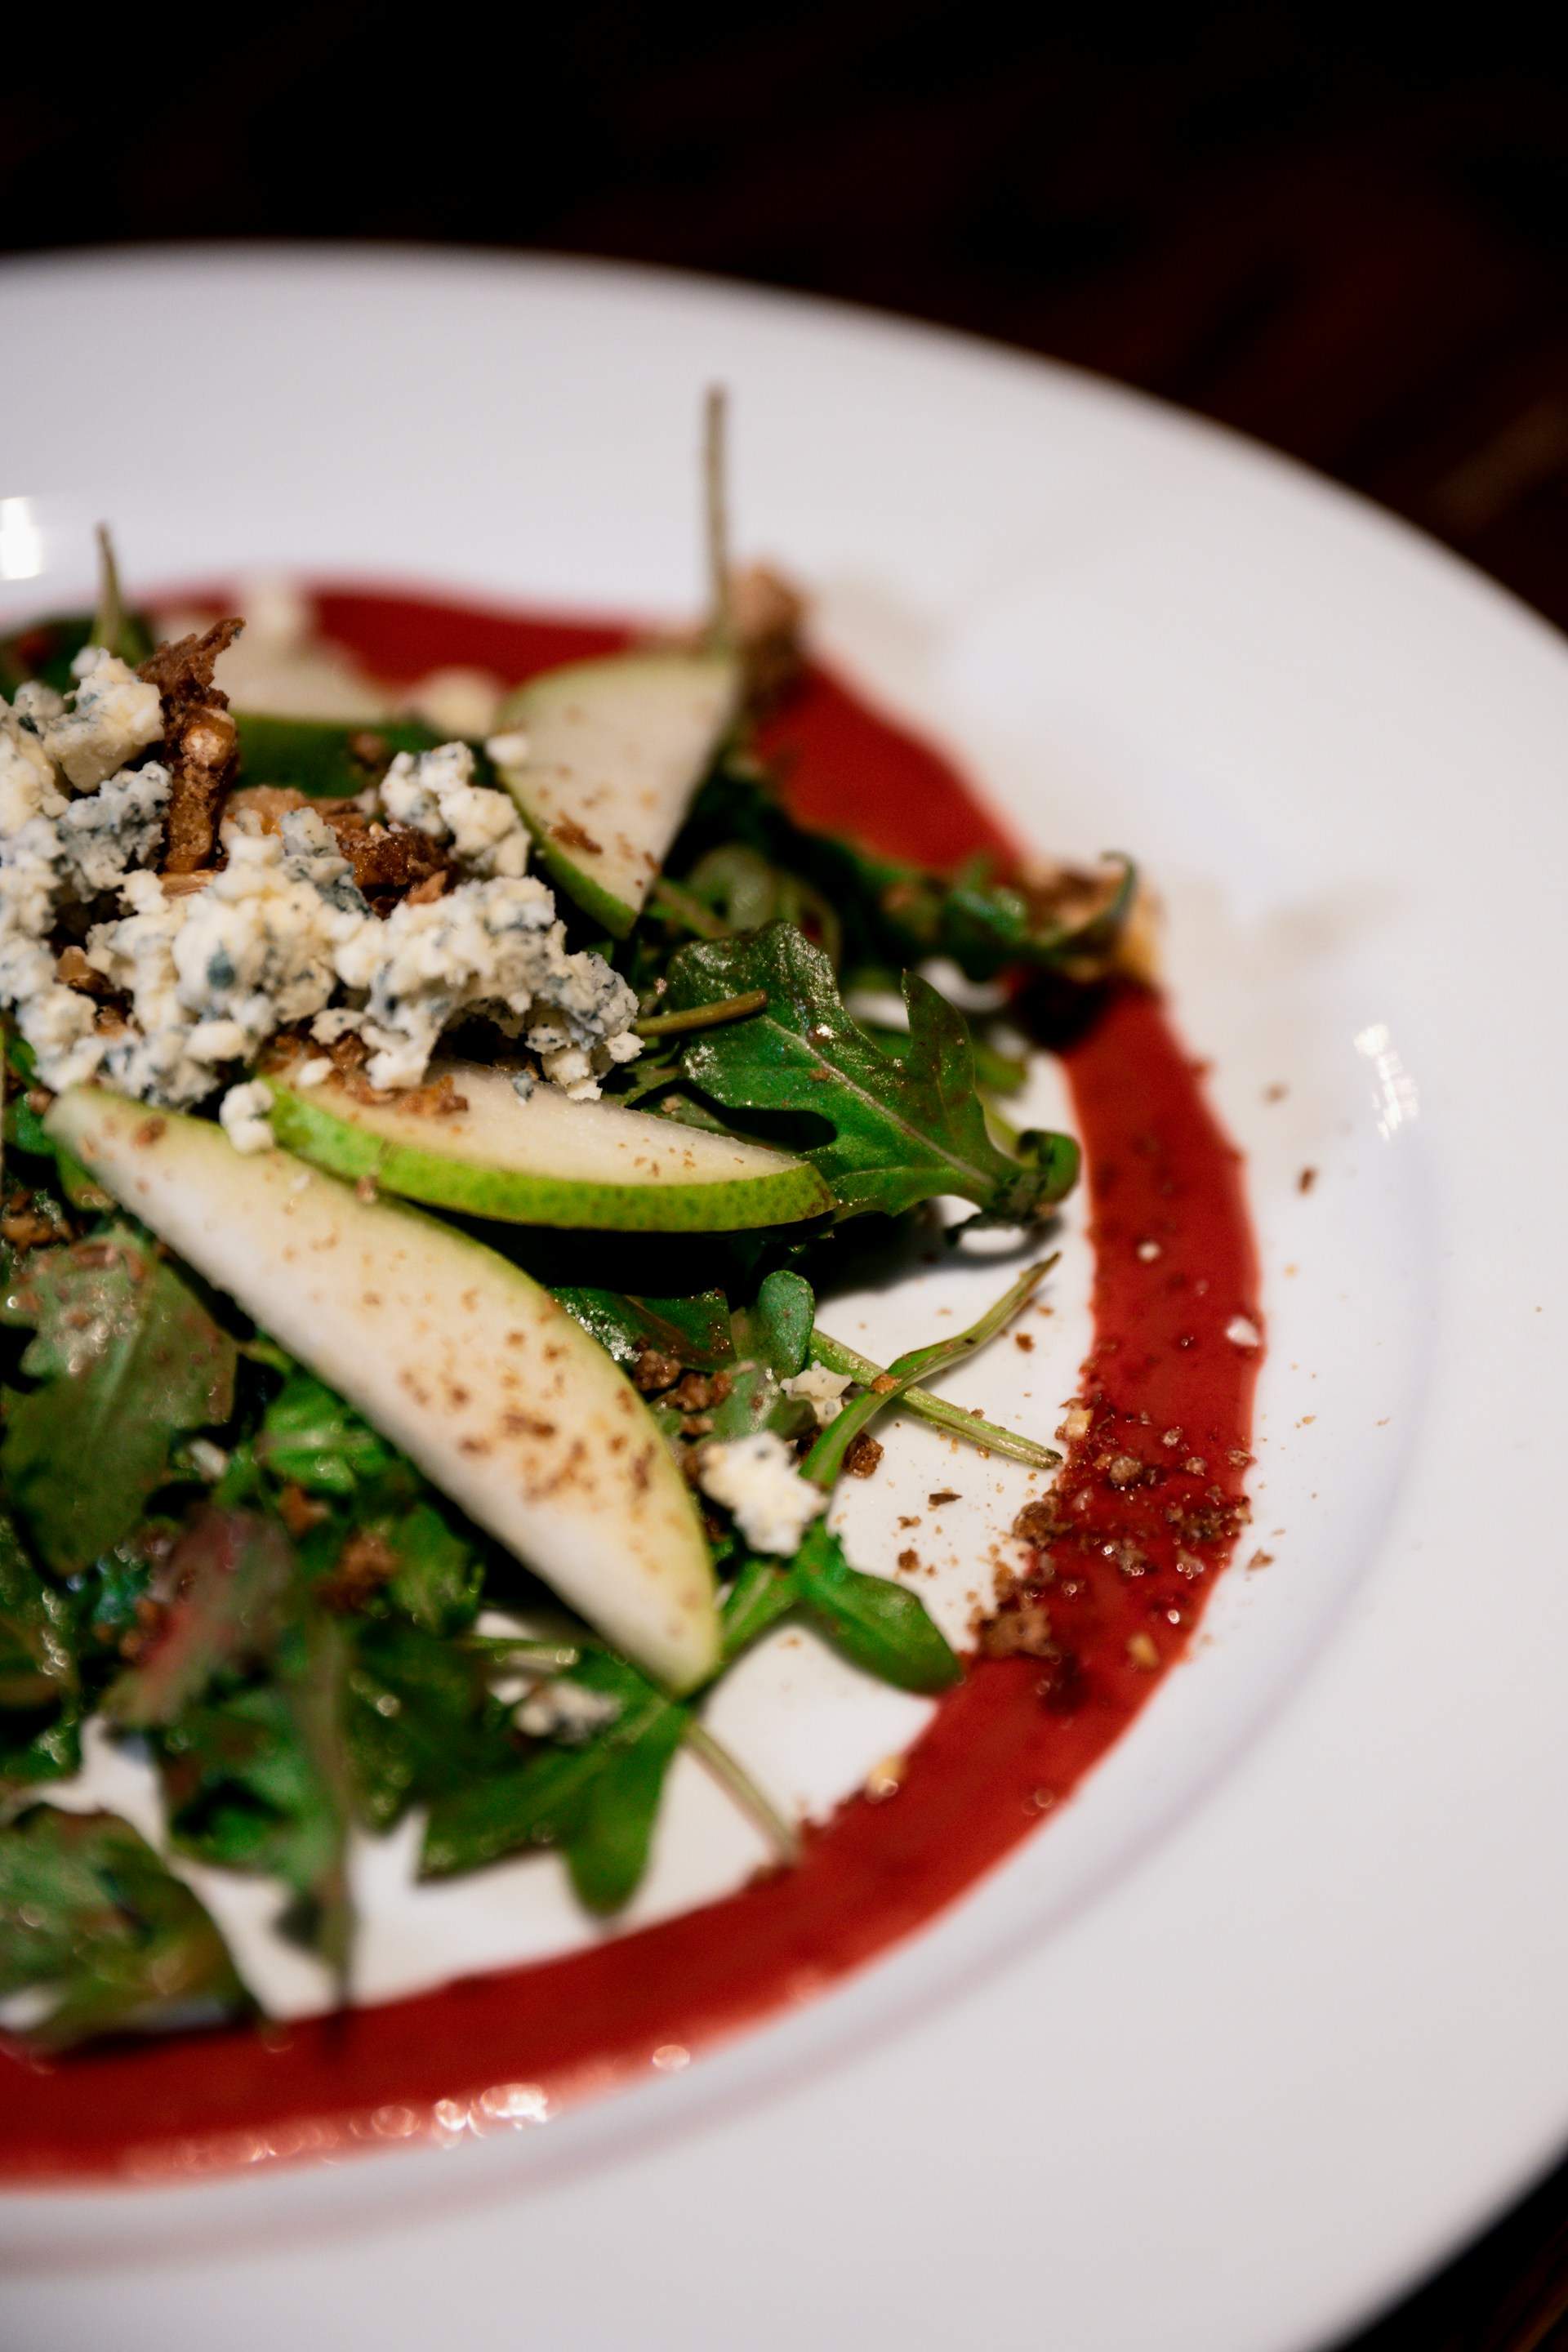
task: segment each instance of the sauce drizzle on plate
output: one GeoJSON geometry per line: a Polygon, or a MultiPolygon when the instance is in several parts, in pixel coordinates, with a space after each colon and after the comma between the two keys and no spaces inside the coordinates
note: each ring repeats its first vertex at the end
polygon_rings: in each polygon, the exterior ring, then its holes
{"type": "MultiPolygon", "coordinates": [[[[816,1993],[923,1925],[1037,1827],[1126,1727],[1186,1648],[1241,1529],[1257,1367],[1256,1261],[1237,1154],[1206,1107],[1199,1076],[1155,996],[1131,988],[1113,996],[1064,1056],[1086,1150],[1095,1255],[1093,1339],[1031,1591],[1050,1624],[1040,1654],[981,1659],[940,1706],[889,1801],[855,1798],[808,1840],[804,1862],[712,1905],[551,1961],[504,1970],[337,2018],[100,2048],[49,2064],[0,2052],[0,2180],[16,2186],[101,2178],[168,2179],[391,2141],[535,2123],[574,2098],[680,2064],[704,2045],[816,1993]]],[[[817,672],[769,731],[769,750],[787,755],[794,806],[806,823],[845,823],[881,849],[938,865],[1005,839],[947,762],[826,673],[817,672]]],[[[411,678],[442,664],[479,665],[509,678],[623,645],[626,632],[605,625],[476,610],[458,603],[347,590],[321,595],[321,626],[384,677],[411,678]]]]}

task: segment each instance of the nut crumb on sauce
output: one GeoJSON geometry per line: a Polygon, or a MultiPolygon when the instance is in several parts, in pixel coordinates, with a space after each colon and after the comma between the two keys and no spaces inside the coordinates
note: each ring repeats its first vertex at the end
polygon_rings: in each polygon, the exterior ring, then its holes
{"type": "Polygon", "coordinates": [[[1129,1637],[1126,1644],[1128,1656],[1133,1664],[1145,1671],[1154,1671],[1159,1667],[1161,1661],[1158,1646],[1147,1633],[1138,1632],[1129,1637]]]}
{"type": "Polygon", "coordinates": [[[1050,1496],[1034,1499],[1021,1507],[1012,1524],[1011,1534],[1025,1543],[1044,1546],[1063,1530],[1055,1503],[1050,1496]]]}
{"type": "Polygon", "coordinates": [[[894,1754],[884,1758],[872,1767],[863,1784],[863,1793],[869,1801],[875,1803],[885,1801],[897,1794],[908,1771],[908,1758],[900,1754],[894,1754]]]}
{"type": "Polygon", "coordinates": [[[1022,1593],[1006,1595],[1006,1605],[1003,1605],[978,1628],[978,1643],[981,1655],[993,1659],[1020,1656],[1048,1658],[1057,1655],[1048,1608],[1036,1596],[1022,1593]]]}

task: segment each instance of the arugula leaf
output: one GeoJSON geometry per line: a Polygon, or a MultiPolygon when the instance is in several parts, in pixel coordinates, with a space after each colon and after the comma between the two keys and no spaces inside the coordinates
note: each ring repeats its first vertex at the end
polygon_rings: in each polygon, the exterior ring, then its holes
{"type": "Polygon", "coordinates": [[[487,1676],[489,1659],[427,1631],[393,1620],[372,1620],[354,1628],[346,1681],[343,1730],[356,1818],[378,1832],[393,1827],[413,1804],[429,1802],[480,1774],[503,1769],[513,1757],[506,1708],[490,1697],[487,1676]]]}
{"type": "Polygon", "coordinates": [[[254,1447],[256,1459],[279,1480],[298,1485],[308,1492],[346,1498],[397,1465],[401,1458],[366,1422],[312,1374],[297,1367],[268,1407],[254,1447]]]}
{"type": "Polygon", "coordinates": [[[131,1231],[119,1227],[101,1236],[32,1255],[4,1307],[5,1318],[36,1326],[21,1367],[41,1385],[9,1402],[0,1465],[10,1499],[47,1568],[61,1576],[79,1570],[135,1527],[147,1498],[167,1475],[171,1445],[182,1433],[224,1422],[234,1407],[235,1346],[175,1273],[131,1231]]]}
{"type": "Polygon", "coordinates": [[[706,1371],[721,1369],[733,1355],[729,1306],[721,1290],[711,1290],[683,1297],[648,1297],[604,1289],[565,1286],[552,1290],[557,1301],[620,1362],[631,1362],[647,1350],[672,1357],[683,1369],[706,1371]]]}
{"type": "MultiPolygon", "coordinates": [[[[620,1361],[633,1363],[646,1352],[665,1356],[680,1370],[724,1374],[723,1392],[703,1414],[705,1437],[730,1438],[771,1426],[788,1437],[802,1433],[813,1424],[809,1405],[784,1396],[781,1381],[804,1366],[814,1311],[811,1286],[792,1271],[779,1268],[763,1280],[752,1307],[731,1313],[723,1293],[714,1289],[693,1297],[652,1299],[598,1290],[563,1288],[553,1292],[558,1300],[620,1361]]],[[[685,1434],[685,1407],[656,1398],[650,1409],[666,1436],[678,1441],[685,1434]]]]}
{"type": "Polygon", "coordinates": [[[170,1723],[205,1692],[218,1673],[254,1663],[269,1654],[283,1627],[289,1602],[297,1596],[297,1564],[283,1528],[268,1517],[203,1507],[182,1536],[169,1560],[169,1585],[174,1595],[156,1631],[137,1659],[110,1686],[102,1702],[104,1713],[121,1727],[145,1729],[170,1723]]]}
{"type": "MultiPolygon", "coordinates": [[[[233,715],[238,737],[240,774],[245,784],[282,783],[313,797],[352,797],[366,790],[398,751],[422,752],[450,740],[418,720],[408,719],[337,721],[236,710],[233,715]]],[[[477,755],[482,781],[494,781],[481,752],[477,755]]]]}
{"type": "Polygon", "coordinates": [[[0,1996],[26,1992],[47,1999],[44,2015],[24,2035],[32,2049],[48,2053],[104,2032],[190,2023],[202,2017],[234,2016],[255,2009],[216,1927],[197,1897],[122,1819],[107,1812],[76,1813],[37,1804],[0,1831],[0,1996]]]}
{"type": "Polygon", "coordinates": [[[473,1780],[431,1804],[420,1864],[420,1877],[440,1877],[476,1868],[531,1844],[562,1849],[581,1900],[598,1913],[617,1909],[630,1898],[646,1868],[664,1778],[689,1722],[689,1709],[662,1695],[623,1659],[590,1650],[571,1671],[571,1679],[616,1703],[615,1719],[584,1744],[549,1748],[510,1770],[473,1780]]]}
{"type": "Polygon", "coordinates": [[[790,925],[775,924],[745,938],[689,945],[671,960],[666,1002],[677,1009],[762,987],[768,992],[766,1011],[693,1036],[683,1050],[682,1065],[689,1080],[731,1110],[791,1113],[829,1125],[832,1140],[795,1146],[825,1176],[845,1213],[900,1212],[938,1194],[960,1194],[997,1221],[1028,1223],[1041,1216],[1069,1190],[1078,1174],[1078,1147],[1066,1136],[1045,1135],[1030,1140],[1030,1160],[1014,1159],[998,1149],[987,1130],[965,1022],[926,980],[910,971],[902,982],[910,1029],[906,1049],[895,1060],[858,1026],[843,1006],[827,958],[790,925]]]}
{"type": "Polygon", "coordinates": [[[743,1562],[724,1601],[721,1614],[723,1663],[727,1666],[796,1606],[799,1591],[792,1572],[776,1560],[753,1557],[743,1562]]]}
{"type": "Polygon", "coordinates": [[[0,693],[12,698],[19,686],[35,679],[45,683],[64,694],[78,685],[71,666],[76,656],[91,640],[93,615],[84,614],[56,616],[28,625],[0,638],[0,693]]]}
{"type": "Polygon", "coordinates": [[[630,1900],[646,1872],[666,1775],[687,1729],[684,1712],[668,1706],[652,1717],[635,1738],[608,1741],[605,1769],[587,1782],[565,1846],[566,1861],[578,1898],[591,1910],[603,1916],[621,1908],[630,1900]]]}
{"type": "Polygon", "coordinates": [[[798,1613],[858,1667],[895,1686],[925,1695],[936,1695],[962,1678],[963,1665],[915,1593],[890,1580],[857,1570],[848,1564],[840,1538],[821,1518],[814,1522],[790,1564],[753,1559],[744,1565],[731,1590],[723,1611],[724,1662],[730,1664],[787,1614],[798,1613]]]}
{"type": "Polygon", "coordinates": [[[26,1555],[10,1517],[0,1507],[0,1788],[65,1776],[78,1769],[80,1682],[73,1644],[71,1612],[66,1600],[45,1582],[26,1555]]]}
{"type": "Polygon", "coordinates": [[[882,1680],[917,1693],[935,1695],[962,1679],[962,1664],[914,1592],[888,1579],[866,1574],[848,1566],[840,1538],[820,1518],[809,1528],[791,1570],[802,1613],[851,1662],[882,1680]]]}
{"type": "Polygon", "coordinates": [[[760,1360],[779,1381],[797,1375],[805,1364],[815,1316],[815,1297],[810,1284],[795,1271],[778,1268],[762,1281],[753,1307],[737,1311],[733,1318],[734,1353],[760,1360]]]}
{"type": "Polygon", "coordinates": [[[751,929],[783,918],[820,936],[834,962],[852,971],[894,972],[933,955],[947,955],[974,982],[991,981],[1015,966],[1064,972],[1068,978],[1097,979],[1108,969],[1130,917],[1138,882],[1134,867],[1123,857],[1120,877],[1067,876],[1047,889],[992,877],[992,859],[982,854],[948,877],[866,850],[840,835],[821,834],[795,821],[763,775],[731,761],[705,784],[667,865],[678,891],[734,931],[751,929]]]}
{"type": "MultiPolygon", "coordinates": [[[[786,1396],[780,1381],[766,1363],[751,1361],[741,1364],[730,1374],[727,1394],[702,1416],[703,1442],[724,1442],[768,1429],[789,1442],[804,1436],[816,1424],[809,1400],[786,1396]]],[[[679,1437],[683,1433],[682,1422],[656,1401],[655,1418],[668,1436],[679,1437]]]]}
{"type": "Polygon", "coordinates": [[[345,1862],[351,1797],[339,1729],[345,1657],[342,1632],[314,1612],[289,1628],[279,1643],[271,1678],[190,1707],[154,1736],[174,1849],[217,1866],[278,1877],[297,1898],[284,1923],[287,1932],[317,1950],[342,1977],[347,1966],[350,1934],[345,1862]]]}
{"type": "Polygon", "coordinates": [[[6,1101],[4,1116],[4,1137],[6,1147],[28,1156],[46,1160],[54,1158],[54,1147],[43,1126],[42,1118],[28,1103],[25,1095],[18,1095],[6,1101]]]}
{"type": "Polygon", "coordinates": [[[416,1504],[385,1528],[383,1534],[397,1565],[385,1589],[388,1601],[424,1631],[437,1635],[466,1630],[476,1615],[483,1576],[483,1562],[430,1502],[416,1504]]]}

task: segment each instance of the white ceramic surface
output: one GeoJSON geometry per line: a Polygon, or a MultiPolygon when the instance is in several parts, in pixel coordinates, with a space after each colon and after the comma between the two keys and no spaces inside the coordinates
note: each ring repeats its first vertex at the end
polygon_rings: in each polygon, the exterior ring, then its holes
{"type": "MultiPolygon", "coordinates": [[[[1223,1588],[1197,1653],[1060,1819],[931,1931],[826,2000],[645,2091],[474,2146],[131,2198],[11,2199],[0,2206],[0,2340],[44,2347],[328,2340],[411,2352],[442,2326],[487,2341],[523,2326],[556,2346],[1060,2345],[1071,2352],[1283,2352],[1325,2342],[1486,2216],[1568,2133],[1568,1878],[1561,1832],[1568,1775],[1557,1666],[1568,1623],[1552,1514],[1565,1255],[1556,1229],[1563,1023],[1555,985],[1568,663],[1552,634],[1415,536],[1275,459],[1121,392],[975,344],[819,305],[595,268],[366,254],[208,254],[15,266],[0,276],[5,610],[64,564],[82,511],[110,512],[143,582],[262,564],[456,584],[512,599],[675,611],[695,590],[689,459],[698,388],[721,376],[737,401],[737,505],[747,546],[774,552],[818,591],[823,644],[874,691],[952,747],[988,794],[1042,846],[1136,849],[1168,898],[1176,1007],[1250,1163],[1269,1323],[1255,1534],[1273,1563],[1223,1588]]],[[[1001,1362],[973,1391],[1006,1412],[1001,1362]]]]}

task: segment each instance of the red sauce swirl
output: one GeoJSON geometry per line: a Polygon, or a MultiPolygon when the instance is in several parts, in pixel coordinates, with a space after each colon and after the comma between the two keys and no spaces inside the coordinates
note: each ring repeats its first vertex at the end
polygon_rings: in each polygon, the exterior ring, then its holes
{"type": "MultiPolygon", "coordinates": [[[[1226,1336],[1234,1318],[1255,1313],[1256,1265],[1237,1154],[1206,1107],[1199,1076],[1154,996],[1131,990],[1114,998],[1065,1058],[1085,1144],[1095,1254],[1094,1333],[1070,1442],[1028,1591],[1049,1629],[1035,1654],[981,1660],[935,1713],[891,1801],[851,1801],[809,1841],[804,1863],[696,1912],[560,1958],[477,1978],[340,2018],[107,2047],[47,2065],[0,2053],[0,2179],[17,2185],[107,2176],[161,2179],[458,2127],[468,2118],[527,2119],[751,2024],[820,1989],[921,1926],[1039,1825],[1130,1723],[1186,1648],[1240,1527],[1258,1351],[1226,1336]]],[[[945,760],[819,671],[772,730],[805,821],[852,827],[879,848],[940,865],[1005,838],[945,760]]],[[[410,679],[437,665],[478,665],[510,679],[625,642],[619,629],[410,597],[340,591],[321,597],[322,626],[384,676],[410,679]]]]}

